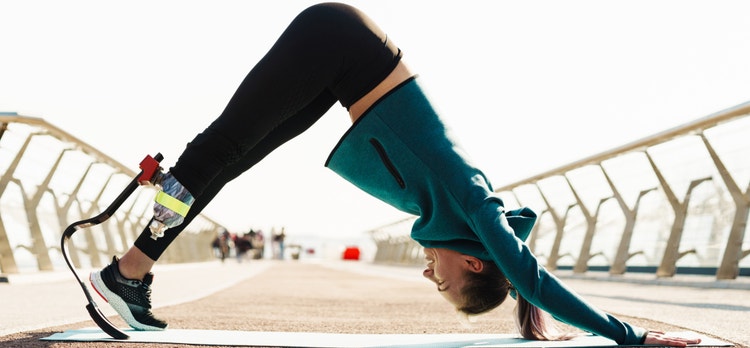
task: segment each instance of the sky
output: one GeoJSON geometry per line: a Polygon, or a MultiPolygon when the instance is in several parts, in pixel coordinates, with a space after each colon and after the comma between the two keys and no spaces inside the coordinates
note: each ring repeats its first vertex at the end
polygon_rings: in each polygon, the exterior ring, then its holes
{"type": "MultiPolygon", "coordinates": [[[[750,100],[750,1],[441,1],[365,0],[348,2],[366,12],[404,52],[404,60],[417,74],[460,142],[496,186],[502,186],[694,120],[750,100]]],[[[296,14],[315,1],[0,1],[0,111],[42,118],[136,170],[145,154],[163,153],[166,168],[175,162],[187,142],[218,116],[247,72],[260,59],[296,14]]],[[[225,188],[203,212],[235,232],[284,227],[289,235],[311,235],[332,238],[357,238],[367,231],[409,216],[363,193],[323,166],[328,154],[351,123],[344,109],[337,105],[309,131],[286,144],[225,188]]]]}

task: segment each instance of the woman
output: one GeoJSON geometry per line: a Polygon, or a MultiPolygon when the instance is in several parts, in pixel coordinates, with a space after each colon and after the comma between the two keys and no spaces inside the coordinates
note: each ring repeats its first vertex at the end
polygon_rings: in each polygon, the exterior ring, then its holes
{"type": "Polygon", "coordinates": [[[402,210],[419,216],[412,229],[412,237],[424,247],[429,263],[423,275],[437,284],[438,291],[460,311],[468,315],[485,312],[498,306],[510,294],[518,299],[521,334],[529,339],[557,339],[539,318],[540,308],[567,323],[625,344],[659,343],[682,346],[696,342],[634,327],[594,308],[566,288],[540,265],[523,242],[536,218],[530,210],[507,211],[482,172],[472,165],[448,133],[414,75],[401,60],[402,52],[367,16],[351,6],[331,3],[312,6],[298,15],[270,50],[247,75],[222,114],[190,143],[170,171],[153,179],[162,189],[156,199],[154,219],[123,257],[90,276],[93,286],[133,328],[144,330],[163,330],[168,324],[152,316],[150,309],[151,268],[170,243],[227,183],[247,170],[280,145],[306,130],[337,102],[347,108],[354,124],[329,156],[325,165],[369,193],[402,210]]]}

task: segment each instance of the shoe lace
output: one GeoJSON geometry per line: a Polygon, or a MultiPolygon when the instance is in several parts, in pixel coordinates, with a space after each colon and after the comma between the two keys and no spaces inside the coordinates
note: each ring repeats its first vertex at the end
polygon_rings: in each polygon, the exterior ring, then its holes
{"type": "Polygon", "coordinates": [[[144,307],[147,309],[144,314],[146,317],[150,318],[150,320],[157,322],[163,322],[163,320],[156,318],[150,309],[152,308],[151,303],[151,289],[149,285],[143,282],[140,286],[143,292],[143,296],[145,301],[146,302],[144,307]]]}
{"type": "Polygon", "coordinates": [[[142,305],[148,309],[151,309],[151,289],[149,285],[143,282],[141,282],[139,286],[141,291],[142,299],[143,304],[142,305]]]}

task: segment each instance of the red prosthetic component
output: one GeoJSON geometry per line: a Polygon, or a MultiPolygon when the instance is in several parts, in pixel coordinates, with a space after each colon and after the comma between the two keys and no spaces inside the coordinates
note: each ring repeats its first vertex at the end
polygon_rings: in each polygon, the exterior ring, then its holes
{"type": "Polygon", "coordinates": [[[161,170],[159,163],[164,157],[159,153],[154,157],[148,155],[142,160],[140,164],[141,172],[137,180],[140,185],[151,185],[153,181],[151,181],[156,173],[161,170]]]}

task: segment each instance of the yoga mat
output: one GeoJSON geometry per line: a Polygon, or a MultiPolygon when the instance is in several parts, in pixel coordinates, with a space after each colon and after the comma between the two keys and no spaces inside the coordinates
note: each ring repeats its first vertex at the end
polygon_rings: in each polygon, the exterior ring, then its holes
{"type": "MultiPolygon", "coordinates": [[[[100,342],[104,341],[142,343],[159,343],[222,346],[244,346],[248,347],[261,346],[326,348],[378,347],[433,348],[471,347],[607,347],[616,346],[614,341],[594,335],[584,335],[569,341],[548,342],[524,340],[513,334],[347,334],[288,332],[259,332],[216,330],[200,330],[170,329],[163,331],[146,331],[124,330],[131,338],[123,341],[114,340],[98,328],[84,328],[54,334],[41,340],[55,341],[100,342]]],[[[690,332],[690,335],[701,337],[704,341],[698,346],[729,347],[734,345],[690,332]]]]}

